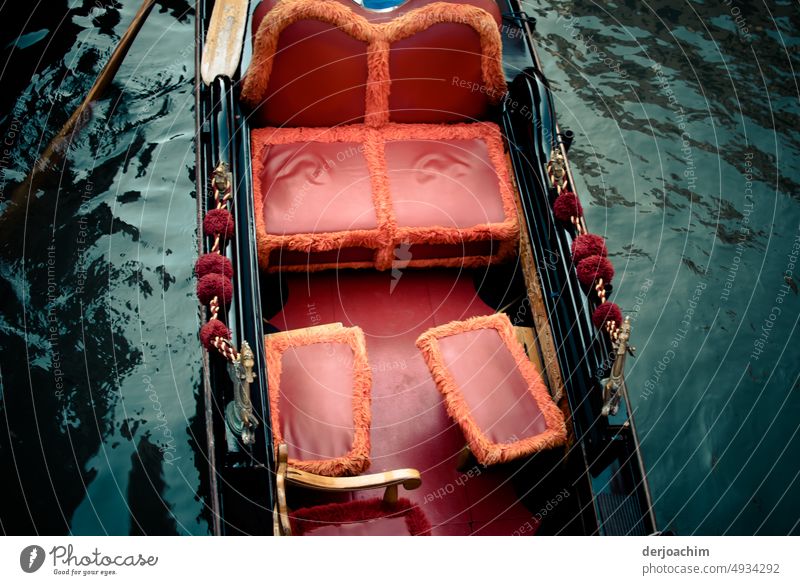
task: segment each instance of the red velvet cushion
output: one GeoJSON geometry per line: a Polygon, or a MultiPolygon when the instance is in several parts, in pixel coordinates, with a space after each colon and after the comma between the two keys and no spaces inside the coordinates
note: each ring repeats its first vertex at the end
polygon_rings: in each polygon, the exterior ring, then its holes
{"type": "Polygon", "coordinates": [[[408,38],[396,41],[392,44],[389,59],[389,73],[392,80],[389,97],[390,121],[401,123],[425,123],[468,122],[484,119],[490,103],[494,102],[486,92],[487,84],[482,80],[481,59],[481,40],[476,31],[462,24],[439,23],[408,38]]]}
{"type": "Polygon", "coordinates": [[[291,457],[297,460],[329,459],[345,455],[351,448],[354,433],[352,403],[353,373],[347,365],[354,360],[352,349],[346,343],[316,343],[303,346],[287,348],[283,353],[279,405],[281,429],[291,457]]]}
{"type": "Polygon", "coordinates": [[[463,395],[473,417],[488,438],[495,443],[507,443],[544,432],[547,428],[539,406],[530,391],[511,354],[496,330],[487,328],[439,338],[438,342],[445,364],[463,395]]]}
{"type": "Polygon", "coordinates": [[[300,143],[268,145],[262,152],[260,178],[264,225],[267,233],[279,235],[288,234],[333,232],[360,229],[377,229],[377,223],[373,202],[369,172],[359,144],[354,142],[308,142],[300,143]]]}
{"type": "Polygon", "coordinates": [[[408,227],[442,226],[464,228],[482,224],[499,223],[505,220],[503,204],[497,173],[489,159],[486,143],[479,139],[466,140],[395,140],[385,143],[385,154],[392,197],[393,210],[399,226],[408,227]]]}
{"type": "Polygon", "coordinates": [[[251,123],[257,126],[324,126],[363,122],[366,97],[367,63],[367,44],[349,36],[336,26],[315,20],[303,20],[285,28],[280,35],[267,92],[262,101],[256,109],[251,123]]]}
{"type": "Polygon", "coordinates": [[[563,444],[566,440],[566,429],[563,415],[553,401],[538,372],[514,334],[513,326],[505,314],[497,314],[453,322],[428,330],[416,342],[443,397],[448,413],[460,425],[471,450],[480,463],[486,465],[508,461],[563,444]]]}
{"type": "Polygon", "coordinates": [[[272,428],[275,444],[287,444],[290,465],[314,473],[333,476],[359,474],[369,466],[370,389],[371,375],[363,332],[358,328],[333,324],[269,335],[266,339],[267,367],[272,428]]]}

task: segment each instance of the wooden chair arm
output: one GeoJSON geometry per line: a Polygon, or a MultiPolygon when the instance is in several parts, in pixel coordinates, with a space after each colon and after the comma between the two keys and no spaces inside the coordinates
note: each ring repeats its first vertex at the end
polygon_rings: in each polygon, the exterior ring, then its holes
{"type": "Polygon", "coordinates": [[[278,536],[282,535],[291,536],[291,527],[288,514],[289,513],[286,494],[286,478],[288,467],[288,447],[284,444],[279,444],[277,450],[277,462],[276,485],[277,499],[275,512],[277,517],[274,528],[274,535],[278,536]]]}
{"type": "Polygon", "coordinates": [[[401,485],[407,490],[413,490],[419,488],[422,482],[420,474],[416,469],[400,469],[379,473],[350,477],[332,477],[317,475],[289,467],[287,471],[286,480],[288,484],[324,491],[340,492],[395,487],[401,485]]]}
{"type": "Polygon", "coordinates": [[[288,466],[288,450],[286,444],[280,444],[277,448],[278,459],[277,482],[277,489],[278,501],[276,507],[276,519],[275,534],[291,535],[286,498],[286,487],[291,485],[323,491],[339,492],[356,491],[371,489],[385,489],[383,500],[388,504],[395,504],[398,499],[398,488],[401,484],[406,490],[413,490],[419,488],[422,482],[419,470],[409,468],[352,477],[331,477],[319,475],[296,469],[288,466]]]}

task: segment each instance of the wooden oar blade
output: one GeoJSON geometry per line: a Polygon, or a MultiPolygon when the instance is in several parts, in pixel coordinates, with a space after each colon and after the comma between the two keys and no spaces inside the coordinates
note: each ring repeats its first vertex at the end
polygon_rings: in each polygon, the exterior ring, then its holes
{"type": "Polygon", "coordinates": [[[233,77],[239,64],[248,14],[248,0],[216,0],[210,21],[201,63],[201,77],[206,85],[210,85],[218,76],[233,77]]]}

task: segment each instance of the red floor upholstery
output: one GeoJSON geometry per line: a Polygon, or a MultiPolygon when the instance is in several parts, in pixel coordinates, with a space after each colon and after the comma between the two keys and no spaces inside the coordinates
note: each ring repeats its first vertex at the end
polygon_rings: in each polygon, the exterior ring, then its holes
{"type": "Polygon", "coordinates": [[[343,503],[335,503],[301,509],[291,513],[290,518],[294,535],[301,536],[431,536],[430,522],[420,508],[403,497],[394,505],[385,504],[380,498],[366,500],[360,500],[343,503]]]}
{"type": "Polygon", "coordinates": [[[260,264],[265,269],[307,271],[329,268],[393,268],[443,266],[473,267],[500,261],[515,254],[519,231],[516,208],[499,128],[492,123],[477,123],[465,125],[418,125],[392,124],[375,129],[364,126],[328,128],[255,129],[252,134],[255,205],[260,264]]]}
{"type": "MultiPolygon", "coordinates": [[[[396,274],[367,271],[346,271],[285,275],[286,291],[273,290],[273,294],[287,294],[287,304],[270,322],[280,329],[292,329],[337,322],[361,327],[365,335],[372,377],[371,473],[409,467],[420,470],[423,481],[422,488],[402,494],[422,509],[431,522],[434,535],[512,534],[526,523],[534,523],[533,514],[520,503],[508,470],[500,466],[476,468],[463,472],[456,470],[456,458],[464,443],[463,431],[448,416],[445,406],[415,341],[426,329],[451,322],[493,312],[478,296],[473,285],[473,275],[470,271],[432,269],[423,271],[401,271],[396,274]]],[[[358,493],[355,498],[370,497],[358,493]]]]}

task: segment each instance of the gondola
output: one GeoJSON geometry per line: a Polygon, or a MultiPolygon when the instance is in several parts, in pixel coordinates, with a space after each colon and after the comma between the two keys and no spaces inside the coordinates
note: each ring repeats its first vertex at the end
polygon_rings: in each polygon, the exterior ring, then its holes
{"type": "Polygon", "coordinates": [[[612,298],[613,268],[603,239],[588,232],[567,157],[574,135],[558,127],[550,88],[535,49],[535,22],[515,0],[404,1],[265,0],[246,10],[248,2],[198,0],[196,37],[197,195],[201,254],[196,266],[203,346],[209,506],[215,534],[646,535],[658,530],[624,378],[631,328],[612,298]],[[243,46],[243,58],[226,70],[209,68],[203,56],[243,46]]]}

